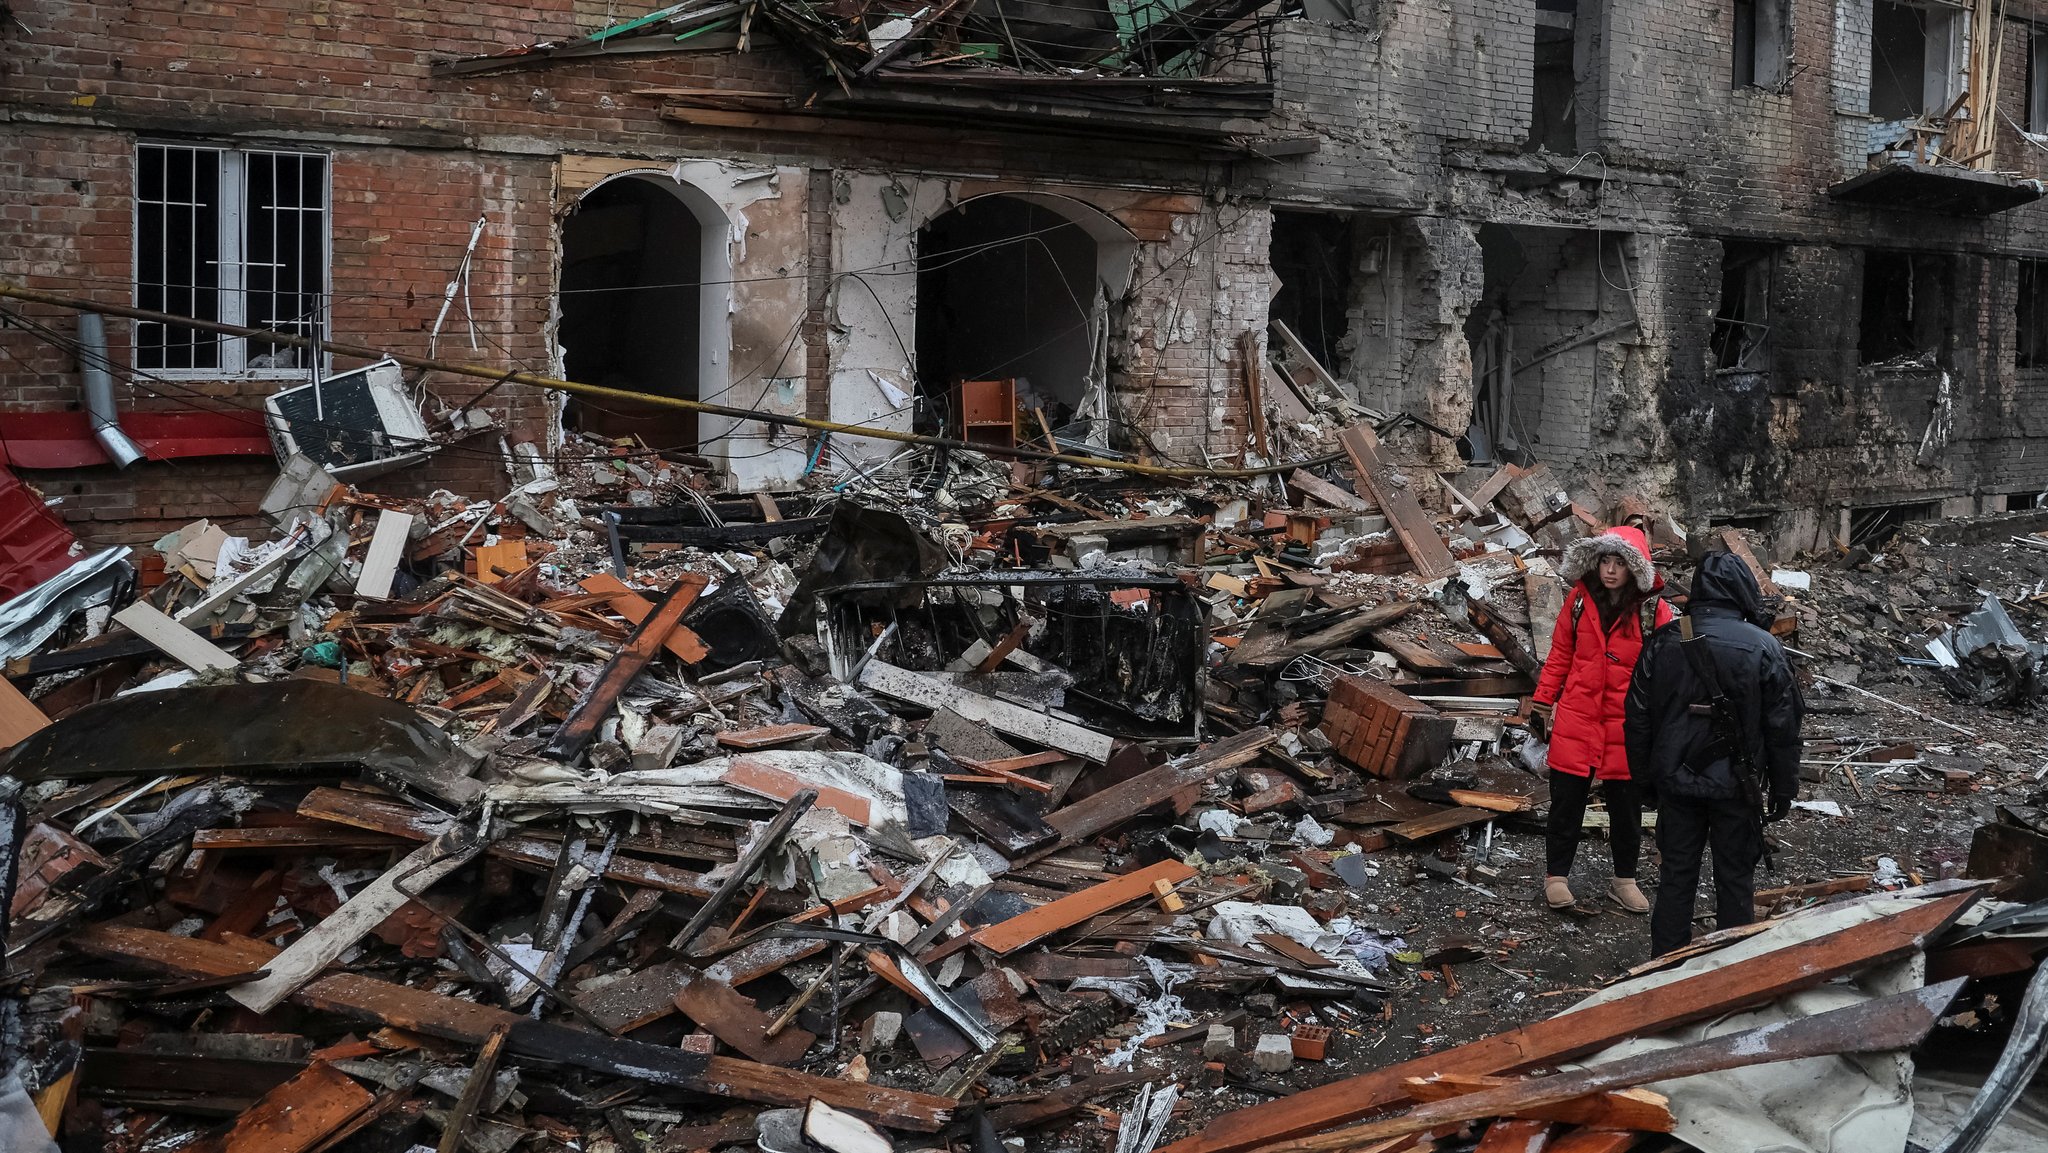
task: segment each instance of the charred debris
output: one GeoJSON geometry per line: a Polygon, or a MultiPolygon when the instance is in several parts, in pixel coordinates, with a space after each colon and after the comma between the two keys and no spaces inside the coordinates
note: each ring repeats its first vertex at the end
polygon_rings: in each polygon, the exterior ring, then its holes
{"type": "Polygon", "coordinates": [[[905,471],[827,491],[739,498],[704,491],[701,474],[625,443],[575,439],[553,460],[523,455],[502,496],[393,499],[295,461],[271,496],[268,541],[196,523],[144,550],[87,554],[0,608],[8,809],[5,1043],[15,1148],[316,1151],[1094,1149],[1117,1151],[1487,1150],[2020,1148],[2048,1017],[2037,958],[2048,945],[2048,855],[2036,729],[2042,543],[2018,524],[1906,526],[1885,548],[1776,567],[1739,531],[1693,540],[1640,501],[1595,513],[1541,467],[1500,469],[1432,515],[1362,421],[1324,430],[1339,451],[1287,474],[1186,483],[929,448],[905,471]],[[1645,965],[1642,923],[1598,907],[1554,914],[1533,900],[1545,788],[1525,760],[1528,695],[1563,593],[1550,562],[1610,518],[1648,528],[1680,598],[1688,554],[1726,547],[1756,567],[1811,681],[1810,794],[1787,825],[1764,920],[1645,965]]]}

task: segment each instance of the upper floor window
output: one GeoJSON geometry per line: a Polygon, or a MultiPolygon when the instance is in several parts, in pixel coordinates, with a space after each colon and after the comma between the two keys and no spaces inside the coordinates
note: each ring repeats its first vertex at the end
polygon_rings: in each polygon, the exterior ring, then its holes
{"type": "MultiPolygon", "coordinates": [[[[137,148],[134,239],[138,308],[314,338],[323,332],[329,261],[328,164],[325,155],[146,143],[137,148]]],[[[208,375],[253,374],[304,375],[313,361],[310,351],[258,339],[225,336],[157,322],[140,322],[135,326],[138,369],[208,375]]]]}
{"type": "Polygon", "coordinates": [[[1968,15],[1959,7],[1942,4],[1891,3],[1886,0],[1874,0],[1872,5],[1869,113],[1881,121],[1911,120],[1921,116],[1942,117],[1952,113],[1951,103],[1960,95],[1968,51],[1968,15]]]}
{"type": "Polygon", "coordinates": [[[2036,135],[2048,133],[2048,33],[2037,33],[2029,38],[2029,51],[2027,81],[2028,102],[2027,107],[2027,131],[2036,135]]]}
{"type": "Polygon", "coordinates": [[[1733,83],[1735,87],[1779,88],[1785,80],[1790,0],[1734,0],[1733,59],[1733,83]]]}

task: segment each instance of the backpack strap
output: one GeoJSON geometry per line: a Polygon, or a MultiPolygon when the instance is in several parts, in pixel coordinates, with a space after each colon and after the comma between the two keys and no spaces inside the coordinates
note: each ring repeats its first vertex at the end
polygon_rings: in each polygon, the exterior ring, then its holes
{"type": "Polygon", "coordinates": [[[1659,597],[1645,598],[1640,607],[1640,616],[1639,620],[1640,638],[1646,643],[1656,628],[1658,610],[1663,601],[1659,597]]]}
{"type": "Polygon", "coordinates": [[[1587,596],[1583,588],[1575,584],[1570,594],[1572,599],[1571,612],[1571,623],[1573,636],[1576,637],[1579,626],[1585,610],[1587,596]]]}

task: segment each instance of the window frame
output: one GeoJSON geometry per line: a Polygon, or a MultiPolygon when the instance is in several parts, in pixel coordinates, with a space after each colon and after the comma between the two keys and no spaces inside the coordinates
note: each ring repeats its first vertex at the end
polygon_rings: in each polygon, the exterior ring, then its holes
{"type": "MultiPolygon", "coordinates": [[[[248,281],[248,160],[254,156],[276,156],[320,161],[319,192],[319,244],[320,273],[312,293],[321,304],[312,325],[314,337],[324,341],[332,318],[324,315],[333,305],[333,152],[286,145],[241,146],[147,137],[136,140],[132,154],[130,269],[131,292],[137,307],[142,307],[143,220],[142,157],[145,149],[212,153],[218,157],[216,200],[216,250],[213,258],[217,272],[218,322],[257,328],[247,317],[250,292],[248,281]]],[[[220,359],[215,367],[143,367],[143,321],[131,326],[130,362],[136,371],[168,379],[207,380],[300,381],[330,374],[333,358],[323,348],[314,367],[250,367],[249,338],[215,333],[220,359]]],[[[301,202],[292,211],[306,213],[302,186],[301,202]]]]}

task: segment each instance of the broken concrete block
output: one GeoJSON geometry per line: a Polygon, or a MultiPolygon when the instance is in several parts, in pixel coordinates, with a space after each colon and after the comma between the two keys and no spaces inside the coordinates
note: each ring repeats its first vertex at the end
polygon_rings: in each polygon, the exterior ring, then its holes
{"type": "Polygon", "coordinates": [[[1260,1018],[1270,1018],[1278,1014],[1278,997],[1273,994],[1254,994],[1245,998],[1244,1005],[1248,1014],[1260,1018]]]}
{"type": "Polygon", "coordinates": [[[1204,1040],[1202,1052],[1204,1060],[1219,1060],[1236,1051],[1237,1045],[1235,1030],[1230,1026],[1222,1024],[1210,1024],[1204,1040]]]}
{"type": "Polygon", "coordinates": [[[1259,1071],[1271,1074],[1285,1073],[1291,1068],[1294,1061],[1293,1038],[1286,1034],[1265,1034],[1260,1036],[1252,1055],[1253,1063],[1259,1071]]]}
{"type": "Polygon", "coordinates": [[[901,1034],[904,1019],[901,1014],[889,1011],[879,1011],[868,1018],[862,1025],[860,1044],[863,1053],[892,1048],[901,1034]]]}

